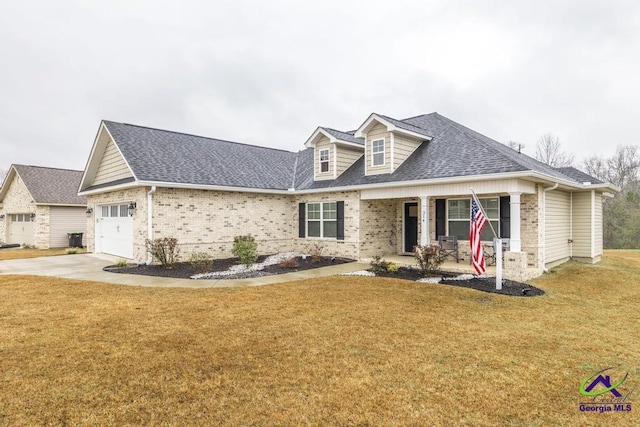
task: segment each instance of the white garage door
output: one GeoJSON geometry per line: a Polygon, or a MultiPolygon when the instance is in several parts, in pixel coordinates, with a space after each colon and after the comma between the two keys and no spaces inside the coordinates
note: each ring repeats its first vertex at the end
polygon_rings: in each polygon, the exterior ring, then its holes
{"type": "Polygon", "coordinates": [[[98,207],[97,211],[98,215],[96,227],[96,252],[99,252],[131,259],[133,258],[133,220],[128,214],[128,204],[120,204],[118,205],[105,205],[98,207]]]}
{"type": "Polygon", "coordinates": [[[30,214],[8,214],[9,221],[8,224],[8,243],[34,245],[33,224],[33,220],[30,214]]]}

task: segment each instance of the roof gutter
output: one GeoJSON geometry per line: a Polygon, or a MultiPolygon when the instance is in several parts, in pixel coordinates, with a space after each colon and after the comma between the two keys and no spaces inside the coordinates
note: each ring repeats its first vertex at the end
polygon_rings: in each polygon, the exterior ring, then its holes
{"type": "MultiPolygon", "coordinates": [[[[153,215],[153,195],[156,191],[156,186],[154,185],[147,194],[147,227],[148,239],[150,242],[153,238],[153,221],[152,223],[153,215]]],[[[153,261],[153,254],[149,250],[147,260],[145,264],[150,265],[153,261]]]]}
{"type": "Polygon", "coordinates": [[[225,186],[181,183],[138,180],[114,186],[80,192],[77,195],[85,196],[143,186],[156,186],[165,188],[180,188],[202,190],[212,190],[271,194],[309,194],[342,191],[355,191],[369,189],[429,185],[448,183],[473,182],[477,181],[516,178],[531,178],[546,181],[555,185],[564,185],[572,189],[585,190],[603,190],[610,189],[620,191],[615,187],[609,184],[585,185],[557,178],[537,172],[529,171],[512,172],[467,176],[459,176],[407,181],[398,181],[368,184],[348,185],[299,190],[295,189],[264,189],[258,188],[225,186]]]}
{"type": "Polygon", "coordinates": [[[552,191],[558,188],[559,184],[557,181],[553,186],[544,188],[543,191],[543,195],[542,218],[542,240],[543,244],[542,259],[542,270],[547,274],[548,270],[545,266],[546,262],[546,258],[545,254],[546,250],[546,194],[548,191],[552,191]]]}

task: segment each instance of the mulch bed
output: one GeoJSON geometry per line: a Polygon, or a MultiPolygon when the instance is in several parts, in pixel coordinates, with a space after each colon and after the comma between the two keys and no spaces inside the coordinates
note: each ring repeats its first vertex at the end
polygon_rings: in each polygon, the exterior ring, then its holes
{"type": "MultiPolygon", "coordinates": [[[[460,280],[454,280],[461,273],[441,272],[437,276],[443,277],[439,284],[469,288],[485,292],[494,293],[511,296],[526,296],[526,297],[543,295],[545,292],[538,288],[524,283],[503,279],[502,290],[496,290],[496,281],[495,277],[475,277],[470,279],[460,280]]],[[[395,273],[390,273],[376,274],[380,276],[401,279],[416,281],[424,277],[419,269],[409,269],[402,267],[395,273]]]]}
{"type": "MultiPolygon", "coordinates": [[[[311,257],[307,256],[305,260],[300,257],[296,257],[297,263],[297,267],[281,267],[277,265],[267,266],[262,270],[245,272],[233,275],[213,277],[212,280],[227,279],[239,279],[281,274],[346,263],[355,261],[351,259],[325,256],[319,258],[316,262],[312,262],[311,257]]],[[[109,272],[163,277],[189,279],[198,272],[194,266],[188,262],[180,262],[175,264],[173,269],[167,269],[160,265],[132,264],[125,267],[118,267],[114,265],[105,267],[104,270],[109,272]]],[[[210,272],[226,271],[232,266],[239,264],[238,258],[214,259],[213,266],[210,272]]],[[[263,255],[258,258],[258,263],[263,262],[269,255],[263,255]]]]}

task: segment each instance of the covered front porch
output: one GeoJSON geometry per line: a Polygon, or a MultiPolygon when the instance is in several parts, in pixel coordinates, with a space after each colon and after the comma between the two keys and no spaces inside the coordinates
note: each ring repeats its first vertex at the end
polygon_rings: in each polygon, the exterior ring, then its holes
{"type": "MultiPolygon", "coordinates": [[[[484,207],[487,217],[498,237],[508,240],[507,252],[503,255],[505,277],[515,280],[522,280],[538,275],[538,255],[539,245],[537,237],[537,192],[535,184],[517,179],[502,180],[422,186],[365,190],[361,192],[361,212],[360,232],[361,242],[360,259],[364,261],[378,256],[401,265],[417,266],[412,254],[412,248],[416,245],[438,244],[438,236],[457,236],[459,261],[449,257],[440,269],[455,272],[474,273],[470,262],[471,256],[468,241],[471,191],[473,187],[484,207]],[[521,218],[523,209],[532,218],[521,218]],[[522,235],[527,236],[527,241],[520,240],[522,235]]],[[[488,223],[482,238],[487,247],[492,245],[493,234],[488,223]]],[[[490,265],[487,270],[486,275],[495,274],[495,265],[490,265]]]]}

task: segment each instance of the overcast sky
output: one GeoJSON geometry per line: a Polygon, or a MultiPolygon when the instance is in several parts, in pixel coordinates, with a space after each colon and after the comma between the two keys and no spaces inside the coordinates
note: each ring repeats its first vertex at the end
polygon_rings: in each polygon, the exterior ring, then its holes
{"type": "Polygon", "coordinates": [[[538,138],[548,131],[559,137],[566,151],[575,153],[579,161],[594,154],[611,155],[617,146],[640,143],[640,1],[363,1],[156,1],[55,1],[3,2],[0,18],[0,169],[7,169],[12,162],[83,170],[101,119],[123,122],[296,151],[319,125],[345,130],[356,129],[372,111],[400,119],[435,111],[501,142],[513,140],[526,144],[525,153],[532,155],[538,138]]]}

